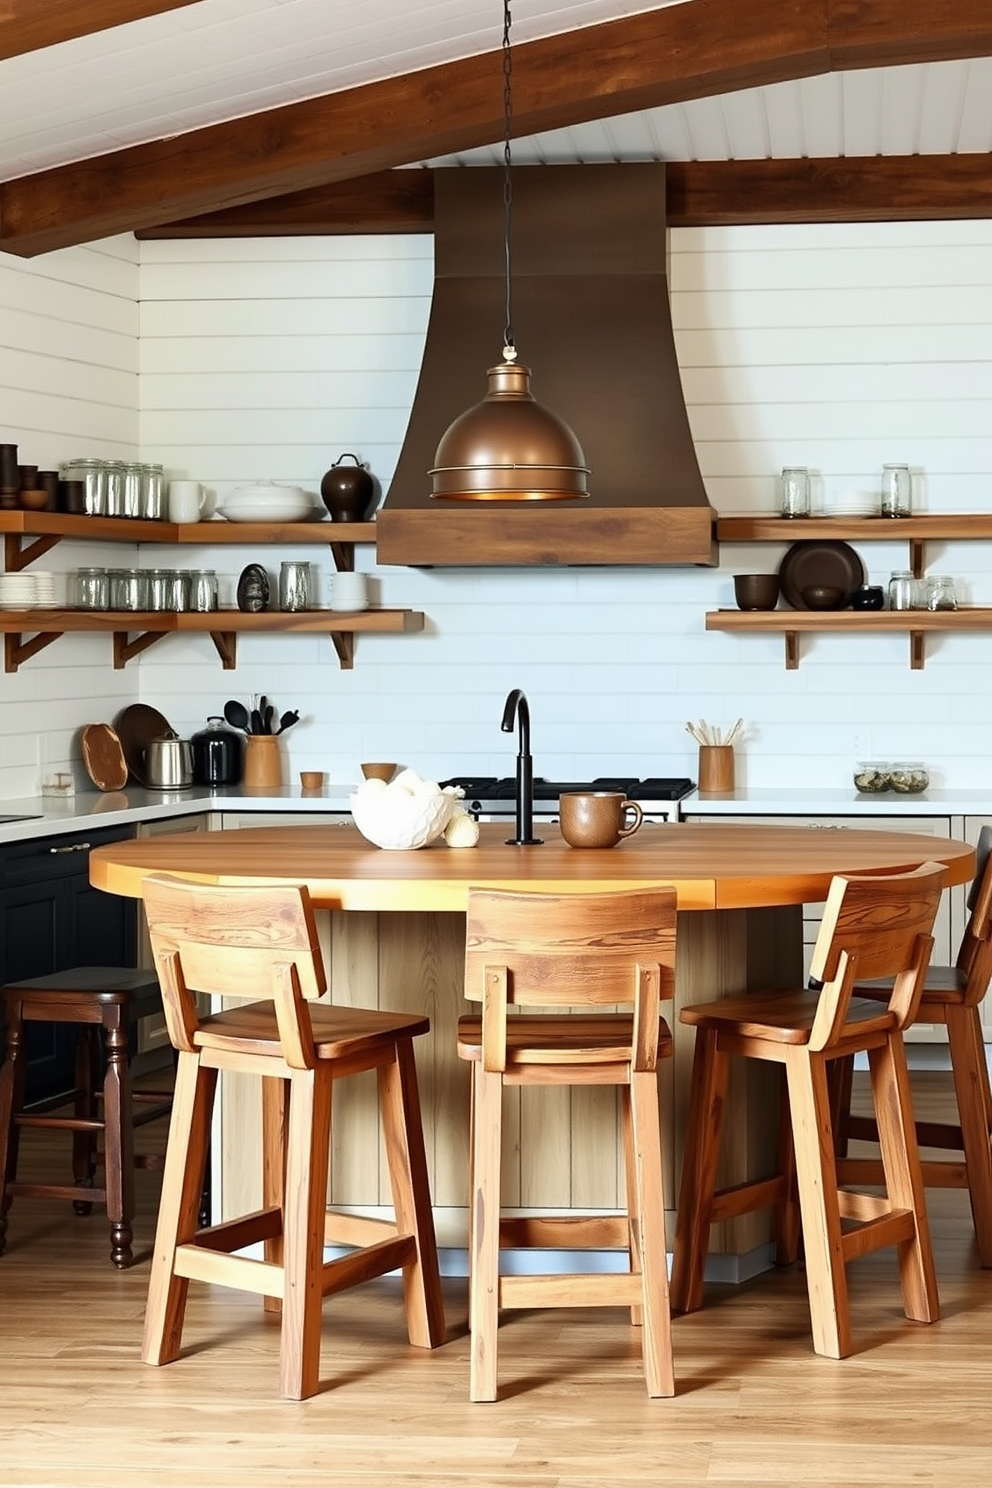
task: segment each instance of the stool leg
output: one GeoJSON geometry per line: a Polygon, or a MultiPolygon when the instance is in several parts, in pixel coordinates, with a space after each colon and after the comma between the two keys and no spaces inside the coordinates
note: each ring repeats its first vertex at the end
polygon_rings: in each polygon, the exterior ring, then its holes
{"type": "Polygon", "coordinates": [[[8,1004],[5,1059],[0,1070],[0,1255],[4,1253],[8,1221],[7,1217],[12,1199],[8,1185],[16,1180],[18,1162],[19,1130],[15,1117],[23,1107],[25,1078],[22,1022],[19,1005],[8,1004]]]}
{"type": "Polygon", "coordinates": [[[950,1007],[946,1008],[946,1023],[973,1219],[980,1262],[983,1267],[992,1267],[992,1143],[990,1139],[990,1120],[992,1116],[992,1099],[982,1031],[977,1007],[950,1007]]]}
{"type": "Polygon", "coordinates": [[[280,1394],[286,1398],[303,1400],[315,1394],[319,1384],[322,1311],[322,1272],[331,1112],[332,1080],[330,1068],[325,1064],[309,1070],[293,1070],[290,1082],[286,1185],[283,1213],[284,1277],[279,1376],[280,1394]]]}
{"type": "Polygon", "coordinates": [[[936,1276],[932,1252],[905,1050],[901,1034],[895,1032],[882,1047],[868,1051],[872,1090],[888,1199],[893,1207],[909,1211],[915,1222],[911,1238],[898,1242],[898,1254],[901,1286],[906,1317],[923,1322],[934,1322],[939,1316],[936,1276]]]}
{"type": "MultiPolygon", "coordinates": [[[[619,1090],[624,1153],[629,1265],[631,1274],[641,1274],[643,1270],[641,1233],[640,1200],[634,1145],[630,1086],[621,1086],[619,1090]]],[[[631,1322],[633,1326],[641,1326],[643,1322],[643,1311],[639,1304],[631,1307],[631,1322]]]]}
{"type": "Polygon", "coordinates": [[[716,1031],[700,1027],[696,1033],[677,1220],[671,1288],[671,1307],[678,1312],[691,1312],[702,1307],[706,1258],[708,1253],[713,1200],[716,1188],[724,1107],[729,1075],[729,1057],[718,1049],[716,1031]]]}
{"type": "Polygon", "coordinates": [[[800,1045],[787,1049],[786,1065],[804,1245],[807,1280],[814,1348],[818,1354],[839,1359],[851,1353],[849,1309],[830,1112],[830,1099],[825,1060],[800,1045]]]}
{"type": "MultiPolygon", "coordinates": [[[[74,1116],[81,1119],[92,1119],[96,1114],[95,1090],[96,1064],[94,1059],[95,1029],[90,1024],[79,1024],[77,1028],[75,1072],[74,1116]]],[[[74,1131],[72,1141],[73,1178],[77,1187],[92,1187],[96,1170],[96,1133],[91,1131],[74,1131]]],[[[74,1213],[81,1216],[88,1215],[92,1209],[92,1202],[76,1198],[73,1202],[74,1213]]]]}
{"type": "Polygon", "coordinates": [[[179,1355],[189,1279],[175,1275],[176,1247],[194,1238],[209,1144],[210,1126],[217,1072],[200,1066],[199,1054],[183,1052],[179,1056],[150,1279],[141,1356],[145,1363],[158,1365],[170,1362],[179,1355]]]}
{"type": "Polygon", "coordinates": [[[395,1060],[378,1068],[378,1083],[383,1129],[397,1227],[400,1232],[413,1235],[416,1242],[416,1259],[403,1268],[404,1298],[409,1340],[415,1346],[434,1348],[444,1343],[446,1332],[414,1052],[412,1039],[400,1039],[395,1046],[395,1060]]]}
{"type": "Polygon", "coordinates": [[[471,1320],[470,1399],[478,1402],[495,1400],[497,1395],[497,1339],[498,1327],[500,1184],[503,1082],[499,1074],[485,1071],[481,1057],[472,1067],[473,1137],[471,1198],[470,1315],[471,1320]]]}
{"type": "Polygon", "coordinates": [[[642,1270],[643,1351],[648,1394],[652,1397],[675,1395],[675,1384],[671,1334],[663,1187],[663,1170],[657,1072],[632,1072],[630,1087],[633,1159],[635,1170],[642,1270]]]}
{"type": "Polygon", "coordinates": [[[104,1082],[104,1152],[107,1213],[111,1232],[111,1260],[118,1269],[127,1269],[132,1261],[134,1202],[134,1168],[132,1098],[129,1064],[128,1018],[126,1009],[118,1004],[105,1010],[104,1032],[106,1067],[104,1082]]]}

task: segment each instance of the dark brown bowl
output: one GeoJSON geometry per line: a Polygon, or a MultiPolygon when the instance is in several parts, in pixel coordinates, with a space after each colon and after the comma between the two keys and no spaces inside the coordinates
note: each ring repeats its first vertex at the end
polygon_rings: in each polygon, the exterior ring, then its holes
{"type": "Polygon", "coordinates": [[[847,598],[847,591],[839,586],[815,585],[803,588],[801,592],[803,601],[811,610],[837,610],[843,608],[847,598]]]}
{"type": "Polygon", "coordinates": [[[778,574],[743,574],[734,576],[735,599],[740,610],[774,610],[779,599],[780,584],[778,574]]]}

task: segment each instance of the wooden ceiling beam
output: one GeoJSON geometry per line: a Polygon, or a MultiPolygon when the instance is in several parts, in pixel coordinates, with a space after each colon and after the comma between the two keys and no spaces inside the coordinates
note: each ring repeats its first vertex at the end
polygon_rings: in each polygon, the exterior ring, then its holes
{"type": "Polygon", "coordinates": [[[0,0],[0,61],[196,3],[201,0],[86,0],[86,4],[78,0],[0,0]]]}
{"type": "MultiPolygon", "coordinates": [[[[992,217],[992,154],[819,158],[666,163],[667,215],[671,227],[799,222],[904,221],[992,217]]],[[[388,172],[138,231],[137,237],[150,240],[359,234],[432,233],[435,171],[421,169],[388,172]]]]}
{"type": "MultiPolygon", "coordinates": [[[[333,183],[492,142],[502,136],[501,58],[494,52],[298,103],[8,182],[0,188],[0,248],[23,256],[333,183]]],[[[992,53],[992,7],[987,0],[747,0],[698,0],[527,43],[514,47],[514,129],[525,135],[703,96],[846,68],[992,53]]]]}

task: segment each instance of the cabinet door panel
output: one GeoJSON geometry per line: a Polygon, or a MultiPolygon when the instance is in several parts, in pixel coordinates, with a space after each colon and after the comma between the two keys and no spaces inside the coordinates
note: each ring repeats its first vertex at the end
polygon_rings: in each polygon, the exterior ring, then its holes
{"type": "MultiPolygon", "coordinates": [[[[37,883],[4,889],[0,897],[0,981],[8,983],[48,974],[65,966],[70,945],[65,934],[63,883],[57,880],[50,883],[37,883]]],[[[52,1023],[30,1023],[25,1029],[26,1099],[31,1102],[72,1088],[74,1081],[74,1033],[64,1025],[52,1023]]]]}

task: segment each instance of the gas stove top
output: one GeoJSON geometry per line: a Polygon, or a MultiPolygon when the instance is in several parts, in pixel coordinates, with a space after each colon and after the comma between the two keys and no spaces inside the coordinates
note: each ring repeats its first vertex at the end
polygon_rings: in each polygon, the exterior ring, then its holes
{"type": "MultiPolygon", "coordinates": [[[[685,777],[659,777],[643,779],[628,777],[603,777],[582,781],[551,781],[536,776],[533,782],[533,797],[536,809],[545,802],[544,815],[549,811],[563,793],[589,791],[620,791],[649,811],[652,805],[666,803],[670,809],[671,803],[679,801],[694,788],[694,781],[685,777]]],[[[465,792],[464,807],[474,812],[490,815],[510,815],[514,809],[516,790],[515,777],[455,777],[442,784],[461,787],[465,792]]]]}

